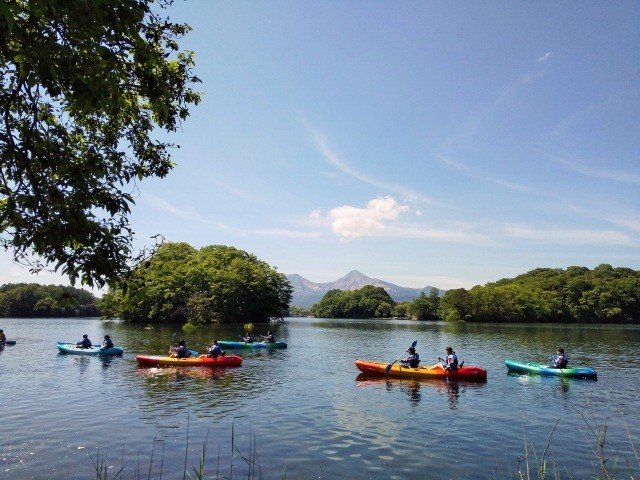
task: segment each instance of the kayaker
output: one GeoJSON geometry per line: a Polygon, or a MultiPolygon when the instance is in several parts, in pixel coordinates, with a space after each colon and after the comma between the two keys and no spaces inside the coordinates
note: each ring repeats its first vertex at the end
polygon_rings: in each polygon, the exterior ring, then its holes
{"type": "Polygon", "coordinates": [[[254,338],[252,334],[249,332],[248,331],[244,337],[243,336],[243,341],[246,343],[252,343],[254,342],[254,338]]]}
{"type": "Polygon", "coordinates": [[[114,348],[114,345],[111,339],[110,340],[110,335],[105,335],[101,346],[101,350],[107,349],[110,348],[114,348]]]}
{"type": "Polygon", "coordinates": [[[552,359],[553,365],[550,367],[561,369],[566,368],[568,363],[568,359],[564,352],[564,348],[560,347],[558,347],[556,351],[557,355],[555,358],[551,357],[549,357],[551,361],[552,359]]]}
{"type": "Polygon", "coordinates": [[[87,334],[84,334],[82,340],[76,344],[78,347],[85,348],[90,348],[92,347],[92,343],[87,334]]]}
{"type": "Polygon", "coordinates": [[[419,356],[414,347],[409,347],[409,348],[406,352],[410,354],[404,359],[401,359],[400,362],[403,363],[408,364],[410,367],[415,368],[417,367],[420,361],[419,356]]]}
{"type": "Polygon", "coordinates": [[[275,343],[275,337],[272,331],[268,331],[268,332],[267,336],[263,336],[263,343],[275,343]]]}
{"type": "Polygon", "coordinates": [[[456,370],[458,367],[458,360],[457,356],[451,347],[446,347],[445,352],[446,350],[446,357],[438,357],[438,359],[441,363],[441,365],[444,370],[456,370]]]}
{"type": "Polygon", "coordinates": [[[5,344],[6,342],[6,336],[3,331],[4,330],[0,329],[0,344],[5,344]]]}
{"type": "Polygon", "coordinates": [[[185,340],[180,340],[177,348],[171,347],[169,351],[169,357],[176,358],[188,358],[190,355],[190,351],[187,349],[185,340]]]}
{"type": "Polygon", "coordinates": [[[208,349],[208,354],[206,355],[201,355],[199,358],[205,357],[216,358],[219,356],[224,356],[225,352],[223,351],[222,350],[217,340],[213,340],[212,344],[208,349]]]}

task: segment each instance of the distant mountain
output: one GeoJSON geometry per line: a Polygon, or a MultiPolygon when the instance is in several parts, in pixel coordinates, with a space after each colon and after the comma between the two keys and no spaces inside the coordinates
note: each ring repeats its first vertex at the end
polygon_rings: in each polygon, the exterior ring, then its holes
{"type": "MultiPolygon", "coordinates": [[[[370,278],[358,271],[354,270],[343,277],[333,282],[319,283],[312,282],[296,274],[285,275],[294,289],[292,296],[291,306],[295,306],[303,308],[309,308],[314,304],[320,301],[323,296],[330,290],[334,289],[345,290],[356,290],[368,285],[379,286],[384,288],[394,301],[399,302],[406,301],[410,301],[420,296],[421,291],[429,295],[432,289],[437,287],[427,286],[423,288],[410,288],[398,286],[378,279],[370,278]]],[[[440,294],[445,293],[441,289],[440,294]]]]}

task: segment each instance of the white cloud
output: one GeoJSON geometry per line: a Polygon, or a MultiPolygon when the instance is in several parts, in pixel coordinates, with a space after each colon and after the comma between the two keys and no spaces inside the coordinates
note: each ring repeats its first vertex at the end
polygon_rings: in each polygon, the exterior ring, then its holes
{"type": "Polygon", "coordinates": [[[387,227],[385,222],[396,220],[401,213],[409,210],[409,207],[398,204],[393,197],[388,196],[384,197],[379,197],[368,202],[366,208],[359,208],[347,205],[334,208],[328,213],[331,220],[332,229],[335,233],[344,238],[356,238],[364,236],[374,236],[382,234],[387,227]]]}
{"type": "Polygon", "coordinates": [[[548,60],[549,58],[552,54],[552,52],[546,52],[546,53],[537,59],[537,63],[542,63],[548,60]]]}

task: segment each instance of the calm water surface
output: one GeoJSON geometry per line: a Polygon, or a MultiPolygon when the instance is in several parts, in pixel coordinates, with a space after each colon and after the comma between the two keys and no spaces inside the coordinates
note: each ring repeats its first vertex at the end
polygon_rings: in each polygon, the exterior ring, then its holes
{"type": "MultiPolygon", "coordinates": [[[[18,344],[0,351],[0,415],[0,479],[95,479],[94,462],[107,461],[110,479],[123,467],[123,479],[182,479],[185,463],[192,475],[206,441],[206,478],[252,478],[341,479],[515,479],[518,459],[523,459],[527,447],[541,455],[551,437],[547,458],[565,478],[593,478],[598,475],[595,431],[607,428],[605,447],[609,468],[619,478],[637,478],[640,469],[633,448],[640,448],[639,352],[640,326],[493,325],[454,325],[434,322],[301,319],[257,327],[258,334],[271,328],[290,348],[271,352],[241,352],[245,362],[238,369],[137,368],[135,354],[164,354],[178,327],[165,326],[152,329],[93,319],[0,319],[0,328],[18,344]],[[352,362],[358,358],[392,362],[415,339],[424,364],[431,364],[450,344],[464,361],[488,369],[488,381],[482,384],[362,378],[352,362]],[[565,347],[572,365],[590,366],[598,371],[598,381],[508,375],[503,359],[544,362],[558,344],[565,347]],[[97,343],[108,332],[126,355],[108,359],[57,354],[56,340],[78,341],[85,332],[97,343]],[[260,466],[250,470],[249,460],[260,466]]],[[[215,326],[176,335],[198,351],[211,339],[237,339],[241,326],[215,326]]]]}

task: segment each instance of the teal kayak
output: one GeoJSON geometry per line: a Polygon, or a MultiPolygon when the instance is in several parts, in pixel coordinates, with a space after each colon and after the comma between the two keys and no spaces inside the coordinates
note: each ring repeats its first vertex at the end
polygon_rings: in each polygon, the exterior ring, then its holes
{"type": "Polygon", "coordinates": [[[107,348],[103,349],[99,346],[95,345],[89,348],[78,347],[76,344],[61,342],[60,341],[57,343],[57,347],[60,352],[65,354],[88,355],[122,355],[124,351],[123,348],[119,347],[107,348]]]}
{"type": "Polygon", "coordinates": [[[556,376],[589,379],[597,379],[597,374],[595,370],[587,367],[574,367],[559,369],[540,364],[514,361],[510,360],[505,360],[505,364],[510,372],[544,375],[545,376],[556,376]]]}
{"type": "Polygon", "coordinates": [[[279,341],[270,343],[256,342],[232,341],[218,341],[218,345],[222,348],[235,349],[282,349],[287,348],[287,343],[279,341]]]}

